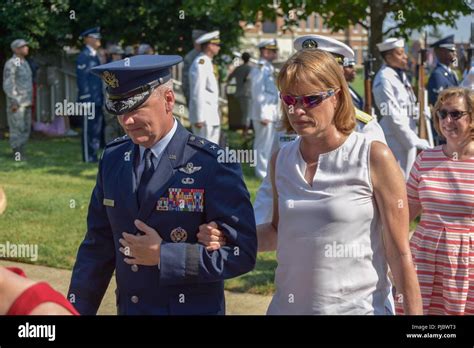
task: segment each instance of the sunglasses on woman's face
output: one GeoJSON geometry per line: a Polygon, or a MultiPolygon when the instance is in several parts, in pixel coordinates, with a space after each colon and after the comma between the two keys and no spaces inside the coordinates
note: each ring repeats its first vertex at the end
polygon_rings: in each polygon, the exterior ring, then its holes
{"type": "Polygon", "coordinates": [[[438,117],[443,120],[447,118],[448,114],[449,115],[451,119],[455,121],[458,120],[468,113],[466,112],[468,111],[461,111],[457,110],[453,111],[449,111],[443,109],[439,110],[437,112],[438,117]]]}
{"type": "Polygon", "coordinates": [[[287,106],[295,106],[298,102],[302,104],[304,108],[313,108],[319,105],[326,99],[334,95],[336,91],[330,90],[326,92],[321,92],[317,94],[304,96],[297,96],[287,95],[280,93],[280,97],[287,106]]]}

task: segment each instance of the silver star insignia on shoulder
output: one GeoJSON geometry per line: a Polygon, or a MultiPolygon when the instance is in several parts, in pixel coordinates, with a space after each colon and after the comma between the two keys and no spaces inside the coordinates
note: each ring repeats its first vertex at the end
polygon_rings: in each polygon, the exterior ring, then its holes
{"type": "Polygon", "coordinates": [[[183,172],[189,175],[194,173],[202,169],[202,167],[200,166],[194,166],[192,162],[188,162],[185,167],[179,168],[179,171],[183,172]]]}

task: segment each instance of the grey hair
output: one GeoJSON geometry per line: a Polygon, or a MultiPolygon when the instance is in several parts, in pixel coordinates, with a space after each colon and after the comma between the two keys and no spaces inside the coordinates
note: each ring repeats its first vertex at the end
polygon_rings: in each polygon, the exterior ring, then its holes
{"type": "Polygon", "coordinates": [[[173,80],[171,79],[169,80],[163,84],[157,87],[156,90],[157,91],[162,94],[166,91],[169,90],[173,91],[173,80]]]}
{"type": "Polygon", "coordinates": [[[158,86],[159,87],[155,87],[150,97],[163,97],[165,92],[169,90],[170,90],[174,92],[173,87],[173,80],[171,79],[169,80],[163,84],[158,86]]]}

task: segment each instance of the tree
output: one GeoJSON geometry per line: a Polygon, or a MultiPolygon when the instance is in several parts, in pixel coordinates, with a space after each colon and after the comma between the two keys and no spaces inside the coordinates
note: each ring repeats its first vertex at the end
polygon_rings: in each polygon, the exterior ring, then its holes
{"type": "MultiPolygon", "coordinates": [[[[452,26],[460,16],[469,14],[471,10],[465,2],[459,1],[448,2],[442,1],[407,0],[333,0],[311,1],[301,0],[264,0],[260,1],[244,1],[249,7],[245,10],[256,13],[260,10],[263,17],[272,19],[277,15],[284,16],[288,27],[314,12],[320,14],[327,26],[334,31],[347,28],[351,25],[359,24],[369,32],[369,52],[375,57],[380,57],[376,44],[382,41],[384,37],[393,36],[408,38],[414,30],[418,30],[428,27],[436,27],[442,24],[452,26]],[[392,25],[384,30],[383,26],[386,19],[391,19],[392,25]],[[281,10],[274,10],[277,6],[281,10]]],[[[378,64],[382,61],[378,58],[378,64]]]]}
{"type": "Polygon", "coordinates": [[[5,56],[10,54],[9,44],[12,40],[21,37],[29,40],[31,47],[52,52],[60,52],[64,45],[82,45],[78,40],[79,33],[88,28],[100,24],[105,41],[113,41],[125,45],[147,42],[155,46],[159,53],[166,54],[176,53],[184,55],[192,47],[191,34],[192,29],[220,30],[223,44],[222,54],[228,54],[239,45],[238,40],[244,33],[239,23],[268,19],[273,20],[278,16],[285,18],[285,29],[290,30],[293,25],[313,12],[319,13],[329,28],[335,31],[347,28],[351,25],[359,24],[369,31],[369,51],[377,57],[376,43],[381,42],[384,36],[393,35],[408,37],[412,31],[428,26],[435,27],[441,24],[454,25],[456,19],[461,15],[471,13],[466,2],[427,2],[423,0],[326,0],[319,1],[299,0],[116,0],[7,0],[0,7],[0,27],[2,31],[0,38],[2,48],[0,62],[3,63],[5,56]],[[384,31],[383,24],[385,19],[390,19],[393,25],[384,31]]]}
{"type": "Polygon", "coordinates": [[[223,44],[221,57],[237,48],[243,31],[238,22],[244,18],[241,8],[241,1],[237,0],[132,0],[22,0],[7,0],[0,8],[0,27],[6,29],[7,34],[0,37],[4,57],[11,54],[9,47],[11,41],[20,37],[27,39],[33,49],[39,48],[43,51],[60,52],[65,45],[81,47],[82,43],[78,39],[81,32],[90,27],[101,26],[103,41],[131,45],[146,43],[153,45],[160,54],[186,54],[193,46],[191,38],[192,29],[213,30],[220,30],[223,44]]]}
{"type": "Polygon", "coordinates": [[[51,0],[47,1],[25,0],[21,1],[15,0],[9,0],[0,5],[0,26],[2,33],[0,36],[0,60],[2,67],[7,57],[11,55],[10,43],[14,40],[20,38],[27,40],[31,48],[36,49],[48,50],[62,44],[69,31],[67,26],[63,25],[67,16],[67,1],[63,0],[51,0]]]}

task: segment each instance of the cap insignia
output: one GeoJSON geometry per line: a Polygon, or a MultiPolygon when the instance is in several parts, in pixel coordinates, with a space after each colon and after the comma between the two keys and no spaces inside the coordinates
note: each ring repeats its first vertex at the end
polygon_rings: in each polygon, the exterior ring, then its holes
{"type": "Polygon", "coordinates": [[[119,87],[119,82],[115,75],[114,74],[109,72],[110,71],[105,71],[102,75],[103,78],[105,82],[108,86],[112,88],[116,88],[119,87]]]}

